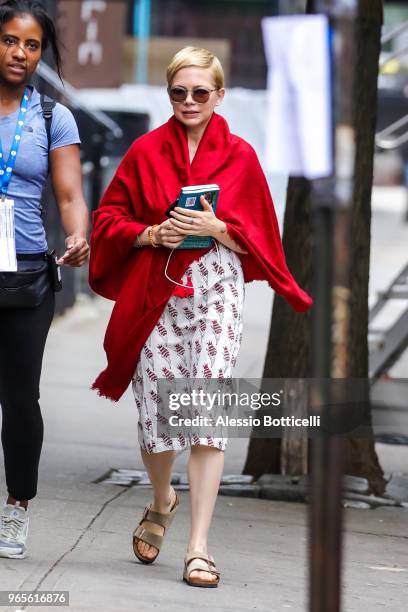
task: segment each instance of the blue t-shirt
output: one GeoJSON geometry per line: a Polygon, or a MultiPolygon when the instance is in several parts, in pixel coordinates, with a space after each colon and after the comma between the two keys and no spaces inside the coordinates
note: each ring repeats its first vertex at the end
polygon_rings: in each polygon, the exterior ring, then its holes
{"type": "MultiPolygon", "coordinates": [[[[32,253],[45,252],[48,247],[40,207],[42,190],[48,174],[48,142],[40,95],[34,87],[30,97],[18,154],[8,190],[8,197],[14,200],[15,210],[16,248],[17,253],[32,253]]],[[[53,110],[53,114],[51,126],[51,150],[64,146],[80,143],[78,129],[74,118],[70,110],[61,104],[57,103],[53,110]]],[[[8,159],[12,140],[15,132],[19,109],[13,113],[0,118],[0,134],[5,161],[8,159]]]]}

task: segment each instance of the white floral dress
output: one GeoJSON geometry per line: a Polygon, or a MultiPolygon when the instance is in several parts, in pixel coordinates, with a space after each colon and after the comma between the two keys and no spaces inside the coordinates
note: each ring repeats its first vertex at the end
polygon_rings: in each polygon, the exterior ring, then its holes
{"type": "Polygon", "coordinates": [[[185,297],[171,296],[160,318],[141,351],[140,358],[132,382],[132,388],[139,414],[138,439],[141,446],[148,454],[170,450],[183,451],[195,444],[211,445],[225,451],[227,437],[197,436],[185,436],[180,432],[170,438],[162,434],[157,435],[157,381],[161,378],[173,378],[196,379],[213,378],[226,379],[232,376],[242,338],[242,316],[245,287],[240,259],[234,251],[218,243],[220,262],[215,247],[197,260],[193,261],[183,275],[182,282],[187,283],[190,276],[194,287],[194,295],[185,297]]]}

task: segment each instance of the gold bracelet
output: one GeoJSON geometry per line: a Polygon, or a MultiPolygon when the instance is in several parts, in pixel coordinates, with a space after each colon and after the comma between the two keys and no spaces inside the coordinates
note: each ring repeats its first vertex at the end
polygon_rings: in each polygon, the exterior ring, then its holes
{"type": "Polygon", "coordinates": [[[150,243],[154,248],[157,248],[161,245],[156,244],[153,239],[153,232],[155,227],[158,227],[158,224],[155,224],[149,228],[148,232],[148,236],[150,243]]]}

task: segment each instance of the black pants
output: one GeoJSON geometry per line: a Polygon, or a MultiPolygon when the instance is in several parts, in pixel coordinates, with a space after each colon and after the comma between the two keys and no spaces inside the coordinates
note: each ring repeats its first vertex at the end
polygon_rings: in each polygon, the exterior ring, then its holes
{"type": "Polygon", "coordinates": [[[43,422],[39,402],[39,387],[44,347],[54,313],[55,300],[54,293],[50,288],[44,300],[38,307],[23,309],[0,309],[0,401],[3,416],[1,437],[3,446],[6,481],[9,494],[17,500],[30,500],[37,494],[38,469],[43,439],[43,422]]]}

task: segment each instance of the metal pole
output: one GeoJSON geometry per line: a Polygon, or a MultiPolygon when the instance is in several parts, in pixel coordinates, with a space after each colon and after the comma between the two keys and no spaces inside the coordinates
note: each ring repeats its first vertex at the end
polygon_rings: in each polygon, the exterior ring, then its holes
{"type": "MultiPolygon", "coordinates": [[[[348,333],[350,317],[350,250],[349,243],[351,210],[352,206],[355,152],[355,139],[352,108],[355,55],[354,29],[357,12],[357,0],[315,0],[315,12],[327,14],[330,20],[332,36],[332,47],[334,122],[333,126],[335,171],[334,176],[326,180],[314,181],[313,187],[315,236],[317,237],[314,252],[315,286],[316,304],[313,310],[313,375],[316,380],[312,393],[312,406],[318,413],[330,411],[328,407],[334,400],[340,403],[345,398],[335,395],[332,388],[325,385],[324,380],[348,377],[348,333]]],[[[310,513],[311,546],[310,573],[310,612],[341,612],[341,598],[342,521],[343,517],[342,496],[342,480],[344,460],[343,441],[339,436],[324,434],[314,441],[312,448],[311,508],[310,513]]]]}
{"type": "MultiPolygon", "coordinates": [[[[322,383],[326,379],[330,378],[330,367],[332,352],[330,333],[332,319],[331,304],[332,269],[333,216],[329,207],[323,205],[325,197],[331,194],[330,184],[321,184],[320,192],[315,187],[314,198],[315,209],[313,215],[313,233],[316,237],[313,256],[315,273],[314,278],[314,294],[316,298],[312,316],[313,333],[313,375],[316,380],[312,388],[312,406],[316,407],[316,415],[321,413],[321,407],[328,403],[327,390],[322,383]],[[323,199],[318,204],[319,197],[323,199]]],[[[328,552],[327,548],[328,514],[327,499],[329,493],[326,488],[328,464],[328,439],[318,436],[311,444],[311,504],[309,516],[311,545],[310,550],[310,584],[310,612],[330,612],[326,607],[325,582],[327,578],[327,562],[328,552]]]]}
{"type": "Polygon", "coordinates": [[[136,69],[136,82],[142,84],[146,83],[148,78],[148,47],[150,32],[151,0],[135,0],[134,17],[134,34],[138,39],[138,49],[136,69]]]}

